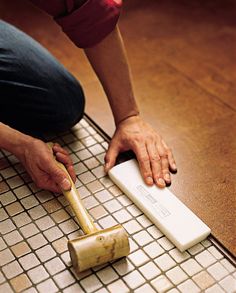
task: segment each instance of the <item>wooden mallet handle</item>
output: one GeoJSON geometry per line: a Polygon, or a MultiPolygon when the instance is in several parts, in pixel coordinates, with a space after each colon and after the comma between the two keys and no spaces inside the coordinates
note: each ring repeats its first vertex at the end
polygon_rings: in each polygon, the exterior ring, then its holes
{"type": "MultiPolygon", "coordinates": [[[[62,192],[68,201],[75,215],[79,222],[80,226],[85,234],[88,234],[93,233],[98,231],[91,217],[88,213],[84,206],[76,188],[67,170],[63,164],[56,160],[54,156],[57,165],[60,168],[65,172],[71,184],[71,190],[67,191],[66,190],[62,190],[62,192]]],[[[52,143],[48,143],[48,147],[52,148],[53,144],[52,143]]]]}

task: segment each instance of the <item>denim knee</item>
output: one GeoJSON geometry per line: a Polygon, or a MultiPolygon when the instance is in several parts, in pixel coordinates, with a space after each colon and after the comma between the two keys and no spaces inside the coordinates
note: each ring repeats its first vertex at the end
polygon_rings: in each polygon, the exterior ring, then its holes
{"type": "Polygon", "coordinates": [[[85,96],[82,87],[78,81],[72,76],[67,74],[66,80],[59,86],[54,86],[53,92],[49,93],[54,96],[50,99],[54,100],[53,106],[54,108],[54,118],[52,116],[53,124],[48,123],[47,128],[50,131],[62,132],[68,130],[73,126],[80,121],[83,116],[84,112],[85,104],[85,96]]]}

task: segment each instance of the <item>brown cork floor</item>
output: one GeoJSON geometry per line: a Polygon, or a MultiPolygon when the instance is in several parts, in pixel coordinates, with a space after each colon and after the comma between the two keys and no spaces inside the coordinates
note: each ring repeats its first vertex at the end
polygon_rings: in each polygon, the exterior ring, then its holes
{"type": "MultiPolygon", "coordinates": [[[[236,139],[236,87],[235,83],[236,71],[235,57],[236,41],[236,12],[235,1],[186,1],[126,0],[123,13],[120,22],[120,27],[124,37],[133,73],[136,93],[142,114],[165,138],[174,151],[179,169],[178,174],[173,177],[172,191],[190,208],[211,227],[213,235],[232,253],[236,255],[235,225],[236,139]]],[[[111,122],[112,118],[104,95],[82,52],[75,47],[63,34],[54,22],[46,15],[25,1],[9,1],[1,0],[0,5],[0,16],[28,33],[50,50],[83,84],[87,98],[87,105],[86,112],[110,135],[114,130],[114,126],[111,122]]]]}

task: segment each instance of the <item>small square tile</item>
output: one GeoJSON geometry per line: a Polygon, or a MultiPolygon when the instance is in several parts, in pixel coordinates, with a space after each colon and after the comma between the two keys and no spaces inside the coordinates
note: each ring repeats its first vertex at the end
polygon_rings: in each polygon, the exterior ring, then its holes
{"type": "Polygon", "coordinates": [[[95,157],[93,157],[84,161],[85,165],[90,169],[96,168],[100,163],[95,157]]]}
{"type": "Polygon", "coordinates": [[[69,285],[70,285],[76,281],[74,277],[69,270],[66,270],[54,276],[53,278],[58,286],[59,286],[60,289],[67,287],[69,285]]]}
{"type": "Polygon", "coordinates": [[[123,209],[118,211],[114,213],[113,214],[114,218],[120,223],[124,223],[130,220],[131,218],[132,220],[132,216],[125,210],[123,209]]]}
{"type": "Polygon", "coordinates": [[[2,177],[6,179],[14,176],[17,175],[16,171],[11,167],[7,167],[9,168],[2,169],[1,172],[2,177]]]}
{"type": "Polygon", "coordinates": [[[169,253],[174,260],[178,263],[180,263],[188,259],[189,257],[190,259],[190,254],[189,256],[188,252],[184,251],[186,252],[181,252],[176,248],[175,248],[171,250],[170,249],[169,253]]]}
{"type": "Polygon", "coordinates": [[[159,256],[165,252],[163,248],[156,242],[155,241],[149,244],[144,247],[144,250],[152,259],[157,257],[159,256]]]}
{"type": "Polygon", "coordinates": [[[166,271],[170,269],[176,265],[175,261],[166,253],[162,255],[155,259],[155,262],[162,271],[166,271]]]}
{"type": "Polygon", "coordinates": [[[107,215],[108,214],[106,210],[105,210],[103,206],[100,205],[96,207],[91,209],[90,210],[89,212],[95,220],[97,220],[107,215]]]}
{"type": "Polygon", "coordinates": [[[181,267],[189,276],[193,276],[194,275],[202,270],[202,267],[198,264],[199,263],[195,261],[197,260],[195,260],[191,258],[192,259],[190,259],[186,261],[181,264],[181,267]]]}
{"type": "Polygon", "coordinates": [[[98,205],[99,205],[99,203],[95,198],[94,196],[89,196],[87,197],[82,200],[83,204],[86,209],[90,209],[98,205]]]}
{"type": "Polygon", "coordinates": [[[236,291],[236,280],[230,275],[229,275],[219,282],[219,283],[222,287],[227,293],[235,293],[236,291]]]}
{"type": "Polygon", "coordinates": [[[24,185],[22,186],[15,189],[14,188],[14,192],[18,198],[19,199],[21,199],[27,196],[32,194],[31,190],[27,187],[29,186],[24,185]]]}
{"type": "Polygon", "coordinates": [[[204,251],[196,255],[195,258],[201,265],[205,268],[216,262],[216,260],[209,251],[205,250],[204,251]]]}
{"type": "Polygon", "coordinates": [[[1,222],[0,223],[0,233],[3,234],[3,235],[12,231],[15,229],[16,229],[16,227],[13,223],[11,219],[6,219],[8,220],[5,220],[1,222]]]}
{"type": "Polygon", "coordinates": [[[95,194],[95,196],[101,203],[103,203],[113,198],[113,196],[106,190],[102,190],[98,192],[95,194]]]}
{"type": "Polygon", "coordinates": [[[29,209],[33,207],[38,205],[39,203],[35,196],[33,195],[31,195],[29,196],[22,199],[21,198],[21,202],[25,209],[29,209]]]}
{"type": "Polygon", "coordinates": [[[148,233],[155,239],[158,239],[163,236],[162,232],[158,229],[157,228],[156,226],[152,225],[152,226],[147,228],[148,233]]]}
{"type": "Polygon", "coordinates": [[[104,152],[104,148],[99,144],[95,144],[97,145],[94,145],[88,148],[91,153],[95,156],[99,154],[104,152]]]}
{"type": "MultiPolygon", "coordinates": [[[[89,133],[83,128],[81,128],[75,132],[76,137],[80,140],[82,140],[84,138],[89,136],[89,133]]],[[[85,128],[88,129],[88,127],[85,128]]]]}
{"type": "Polygon", "coordinates": [[[9,233],[4,235],[4,239],[9,246],[11,246],[23,240],[22,236],[21,236],[17,230],[15,230],[9,233]]]}
{"type": "Polygon", "coordinates": [[[137,217],[137,221],[145,228],[146,228],[152,225],[151,221],[144,215],[140,215],[142,216],[137,217]]]}
{"type": "Polygon", "coordinates": [[[103,166],[99,166],[93,169],[92,172],[96,177],[97,179],[98,177],[98,179],[106,176],[106,174],[104,170],[104,166],[102,165],[103,166]]]}
{"type": "Polygon", "coordinates": [[[148,263],[144,265],[139,268],[140,271],[147,280],[150,280],[156,277],[161,274],[161,272],[153,262],[148,262],[148,263]]]}
{"type": "Polygon", "coordinates": [[[7,205],[17,200],[16,199],[16,198],[12,191],[7,191],[9,192],[5,192],[5,193],[0,195],[0,201],[3,206],[7,205]]]}
{"type": "Polygon", "coordinates": [[[52,200],[54,196],[53,195],[51,192],[45,190],[41,190],[43,191],[40,191],[35,194],[38,200],[42,203],[43,203],[50,200],[51,198],[52,200]]]}
{"type": "Polygon", "coordinates": [[[135,290],[134,293],[142,293],[144,292],[147,293],[145,292],[150,293],[154,293],[157,291],[153,291],[155,290],[148,284],[144,284],[144,285],[135,290]]]}
{"type": "Polygon", "coordinates": [[[23,271],[23,270],[17,261],[14,261],[8,264],[3,267],[2,266],[2,270],[5,275],[8,279],[11,279],[16,276],[22,273],[23,271]]]}
{"type": "Polygon", "coordinates": [[[93,156],[92,155],[87,149],[83,149],[85,150],[81,150],[77,152],[76,151],[76,155],[82,160],[84,160],[93,156]]]}
{"type": "Polygon", "coordinates": [[[235,271],[235,267],[225,258],[221,260],[220,263],[226,268],[229,273],[233,273],[235,271]]]}
{"type": "Polygon", "coordinates": [[[74,164],[74,168],[76,175],[79,175],[87,171],[89,169],[81,162],[74,164]]]}
{"type": "Polygon", "coordinates": [[[32,282],[36,284],[48,278],[49,276],[49,275],[45,269],[42,265],[39,266],[34,268],[28,271],[27,273],[32,282]]]}
{"type": "Polygon", "coordinates": [[[48,216],[44,216],[44,217],[37,220],[35,222],[39,229],[42,231],[46,230],[51,227],[55,225],[55,224],[52,219],[48,216]]]}
{"type": "Polygon", "coordinates": [[[14,293],[14,291],[13,291],[8,283],[3,283],[5,284],[0,285],[0,292],[9,293],[14,293]]]}
{"type": "Polygon", "coordinates": [[[207,248],[211,246],[213,244],[207,239],[204,240],[200,243],[205,247],[207,248]]]}
{"type": "Polygon", "coordinates": [[[134,289],[138,287],[144,283],[145,283],[145,280],[141,274],[136,270],[124,276],[123,279],[131,289],[134,289]]]}
{"type": "MultiPolygon", "coordinates": [[[[87,189],[88,185],[86,187],[84,186],[78,187],[77,190],[81,199],[82,199],[88,196],[89,194],[90,196],[90,191],[87,189]]],[[[91,185],[93,183],[92,181],[91,185]]],[[[95,180],[94,182],[96,182],[95,180]]]]}
{"type": "Polygon", "coordinates": [[[209,288],[205,290],[205,293],[224,293],[225,291],[217,284],[214,285],[209,288]]]}
{"type": "Polygon", "coordinates": [[[16,292],[20,292],[28,288],[32,285],[31,281],[29,279],[26,274],[22,274],[10,280],[10,282],[15,291],[16,292]]]}
{"type": "Polygon", "coordinates": [[[172,288],[173,286],[169,280],[163,275],[162,275],[158,277],[152,281],[151,282],[152,286],[160,293],[165,292],[172,288]]]}
{"type": "Polygon", "coordinates": [[[118,196],[122,194],[122,191],[117,187],[119,186],[113,185],[113,182],[112,185],[109,189],[109,190],[114,196],[118,196]]]}
{"type": "Polygon", "coordinates": [[[24,213],[21,213],[17,215],[12,218],[13,222],[15,223],[17,227],[21,227],[31,222],[32,221],[31,219],[26,212],[22,212],[24,213]]]}
{"type": "MultiPolygon", "coordinates": [[[[134,218],[135,216],[135,218],[141,215],[142,215],[143,212],[135,205],[133,203],[131,206],[130,204],[127,208],[127,209],[134,218]]],[[[140,219],[139,217],[139,222],[141,222],[140,219]]]]}
{"type": "Polygon", "coordinates": [[[113,268],[116,270],[118,274],[122,276],[132,271],[133,269],[134,271],[134,267],[127,258],[123,258],[117,261],[112,264],[113,268]]]}
{"type": "Polygon", "coordinates": [[[44,281],[41,283],[37,285],[37,288],[40,293],[43,293],[48,292],[53,293],[58,292],[58,288],[57,287],[53,281],[52,279],[47,279],[49,280],[44,281]]]}
{"type": "Polygon", "coordinates": [[[43,262],[44,262],[56,256],[56,252],[54,250],[50,245],[47,245],[37,250],[36,251],[37,256],[38,256],[42,263],[43,262]]]}
{"type": "Polygon", "coordinates": [[[216,263],[211,266],[207,268],[208,273],[217,281],[221,280],[222,279],[228,275],[228,271],[225,268],[221,263],[218,262],[216,263]]]}
{"type": "Polygon", "coordinates": [[[24,184],[23,180],[18,176],[15,176],[9,179],[7,179],[7,182],[12,189],[13,189],[19,186],[24,184]]]}
{"type": "Polygon", "coordinates": [[[117,279],[118,279],[119,276],[117,274],[111,267],[107,267],[101,270],[96,273],[99,278],[102,282],[102,283],[106,285],[117,279]]]}
{"type": "Polygon", "coordinates": [[[111,213],[112,213],[121,209],[122,207],[120,203],[115,199],[108,201],[104,203],[105,208],[111,213]]]}
{"type": "Polygon", "coordinates": [[[69,214],[63,209],[61,209],[51,214],[51,216],[54,220],[56,223],[60,223],[70,218],[69,214]]]}
{"type": "Polygon", "coordinates": [[[90,182],[91,183],[87,184],[87,188],[93,193],[95,193],[99,191],[103,190],[104,187],[102,185],[98,180],[94,180],[96,181],[90,182]]]}
{"type": "MultiPolygon", "coordinates": [[[[108,188],[114,185],[113,182],[108,178],[110,177],[105,176],[107,177],[100,178],[99,181],[107,188],[108,188]]],[[[111,189],[110,191],[112,192],[111,189]]],[[[114,193],[113,194],[114,196],[114,193]]]]}
{"type": "Polygon", "coordinates": [[[188,251],[191,255],[195,255],[204,250],[204,246],[200,243],[197,244],[192,247],[188,249],[188,251]]]}
{"type": "Polygon", "coordinates": [[[35,255],[36,254],[31,253],[29,254],[28,254],[20,258],[19,257],[19,261],[22,266],[25,270],[28,270],[40,264],[39,261],[35,255]]]}
{"type": "Polygon", "coordinates": [[[197,293],[202,292],[198,286],[190,279],[188,279],[177,287],[181,292],[182,293],[189,293],[189,292],[193,293],[197,293]]]}
{"type": "Polygon", "coordinates": [[[174,248],[174,246],[172,242],[164,236],[165,237],[163,237],[159,239],[158,238],[158,242],[165,250],[169,250],[173,248],[174,248]]]}
{"type": "Polygon", "coordinates": [[[38,219],[46,215],[47,213],[45,209],[40,205],[37,206],[29,210],[28,211],[28,212],[32,218],[34,220],[38,219]]]}
{"type": "Polygon", "coordinates": [[[55,249],[58,254],[59,252],[59,254],[64,252],[68,249],[67,247],[68,239],[65,237],[63,237],[57,240],[52,243],[53,248],[55,249]]]}
{"type": "Polygon", "coordinates": [[[114,293],[126,293],[130,292],[129,288],[126,285],[121,279],[119,279],[108,286],[109,292],[114,293]]]}
{"type": "Polygon", "coordinates": [[[117,222],[113,217],[109,215],[110,216],[107,216],[103,218],[98,221],[99,225],[102,226],[103,230],[104,229],[114,226],[118,224],[117,222]]]}
{"type": "Polygon", "coordinates": [[[177,266],[166,272],[166,275],[171,281],[174,285],[178,285],[179,284],[187,279],[188,279],[188,277],[184,271],[179,267],[177,266]]]}
{"type": "Polygon", "coordinates": [[[137,232],[143,229],[143,227],[135,220],[131,220],[129,221],[123,225],[123,226],[129,234],[132,234],[137,232]]]}
{"type": "Polygon", "coordinates": [[[220,252],[216,247],[212,246],[207,249],[217,260],[219,260],[223,258],[222,252],[221,254],[220,252]]]}
{"type": "Polygon", "coordinates": [[[27,241],[32,249],[34,249],[34,250],[39,248],[43,246],[48,243],[44,236],[40,233],[27,239],[27,241]]]}
{"type": "Polygon", "coordinates": [[[15,258],[11,251],[7,248],[7,249],[0,251],[0,266],[4,266],[4,265],[9,263],[15,259],[15,258]]]}
{"type": "Polygon", "coordinates": [[[210,276],[208,272],[204,271],[201,272],[196,275],[192,277],[193,281],[203,290],[209,287],[215,283],[215,280],[210,276]]]}
{"type": "Polygon", "coordinates": [[[60,259],[59,257],[56,257],[52,259],[44,264],[46,268],[51,275],[54,275],[64,270],[65,269],[65,265],[64,264],[60,259]]]}
{"type": "Polygon", "coordinates": [[[92,276],[87,277],[80,281],[80,285],[84,288],[86,292],[91,293],[89,292],[93,292],[102,287],[102,283],[99,280],[95,275],[90,275],[92,276]]]}
{"type": "Polygon", "coordinates": [[[128,257],[131,261],[136,267],[140,266],[149,261],[149,259],[145,253],[140,249],[130,254],[129,255],[128,257]]]}
{"type": "Polygon", "coordinates": [[[79,175],[78,177],[80,181],[84,184],[88,184],[88,183],[93,181],[97,178],[89,171],[88,171],[84,173],[79,175]]]}
{"type": "Polygon", "coordinates": [[[133,235],[133,239],[141,246],[143,246],[153,241],[153,239],[150,235],[149,233],[148,233],[144,230],[141,231],[133,235]]]}
{"type": "Polygon", "coordinates": [[[53,199],[48,201],[44,203],[43,202],[43,206],[48,213],[52,213],[62,208],[62,206],[58,200],[57,199],[53,199]]]}
{"type": "Polygon", "coordinates": [[[24,255],[25,255],[31,251],[30,247],[28,245],[25,241],[22,242],[17,244],[11,247],[11,249],[15,256],[18,258],[24,255]]]}
{"type": "Polygon", "coordinates": [[[30,224],[24,226],[20,228],[20,230],[24,237],[27,238],[36,234],[40,231],[39,230],[34,223],[30,223],[30,224]]]}
{"type": "Polygon", "coordinates": [[[56,226],[53,227],[43,232],[44,236],[46,237],[49,242],[51,242],[62,237],[63,235],[62,231],[56,226]]]}
{"type": "Polygon", "coordinates": [[[7,211],[10,216],[14,216],[18,214],[24,210],[20,203],[18,202],[14,202],[14,203],[7,205],[6,208],[7,211]]]}
{"type": "Polygon", "coordinates": [[[79,230],[79,226],[78,225],[73,219],[70,219],[60,224],[59,225],[60,229],[66,234],[68,234],[74,231],[79,230]]]}

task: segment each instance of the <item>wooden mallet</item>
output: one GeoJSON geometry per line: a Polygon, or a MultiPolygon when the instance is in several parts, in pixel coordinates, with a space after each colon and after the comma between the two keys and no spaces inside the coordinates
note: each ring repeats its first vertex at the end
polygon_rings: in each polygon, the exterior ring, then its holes
{"type": "Polygon", "coordinates": [[[103,230],[98,230],[89,214],[83,205],[77,190],[69,174],[63,164],[57,161],[56,162],[57,164],[67,175],[72,187],[70,191],[61,190],[68,201],[84,233],[87,234],[76,239],[68,241],[68,247],[73,266],[76,272],[76,274],[92,267],[100,265],[128,255],[130,251],[128,236],[125,230],[120,224],[103,230]]]}

